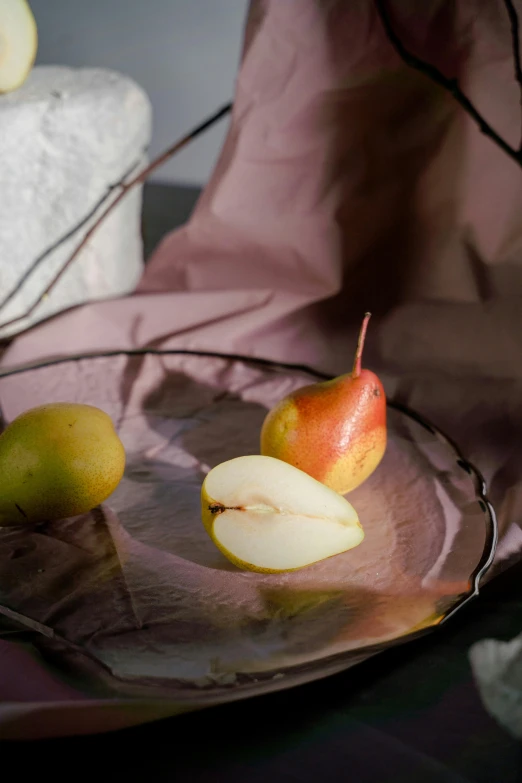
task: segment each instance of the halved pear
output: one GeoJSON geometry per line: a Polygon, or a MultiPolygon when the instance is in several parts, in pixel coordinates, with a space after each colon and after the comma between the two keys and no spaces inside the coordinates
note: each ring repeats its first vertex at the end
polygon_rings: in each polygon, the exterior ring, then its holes
{"type": "Polygon", "coordinates": [[[21,86],[30,72],[36,55],[38,39],[36,23],[31,9],[26,0],[0,0],[0,93],[6,93],[14,90],[21,86]]]}
{"type": "Polygon", "coordinates": [[[355,509],[345,498],[299,469],[279,459],[267,456],[249,455],[223,462],[210,471],[203,482],[201,493],[202,518],[207,531],[218,548],[233,563],[245,569],[263,572],[280,572],[296,570],[356,547],[365,537],[355,509]]]}

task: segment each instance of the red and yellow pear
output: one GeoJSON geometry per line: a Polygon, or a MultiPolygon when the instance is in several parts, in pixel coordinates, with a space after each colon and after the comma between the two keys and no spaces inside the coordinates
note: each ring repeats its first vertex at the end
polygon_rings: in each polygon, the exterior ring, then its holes
{"type": "Polygon", "coordinates": [[[330,380],[301,387],[281,400],[266,416],[261,433],[261,454],[278,458],[300,469],[341,494],[346,494],[362,484],[376,469],[384,456],[386,445],[386,399],[384,389],[377,375],[361,366],[363,349],[370,313],[366,313],[361,328],[352,371],[330,380]]]}

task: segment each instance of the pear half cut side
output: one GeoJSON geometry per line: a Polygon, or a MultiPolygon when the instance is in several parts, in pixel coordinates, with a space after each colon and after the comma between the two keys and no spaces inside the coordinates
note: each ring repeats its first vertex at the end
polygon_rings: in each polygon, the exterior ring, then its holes
{"type": "Polygon", "coordinates": [[[364,533],[356,511],[348,501],[336,492],[297,468],[277,458],[259,455],[248,455],[223,462],[210,471],[203,482],[201,493],[202,518],[207,531],[218,548],[232,563],[249,570],[264,572],[282,572],[296,570],[354,548],[362,542],[364,533]]]}

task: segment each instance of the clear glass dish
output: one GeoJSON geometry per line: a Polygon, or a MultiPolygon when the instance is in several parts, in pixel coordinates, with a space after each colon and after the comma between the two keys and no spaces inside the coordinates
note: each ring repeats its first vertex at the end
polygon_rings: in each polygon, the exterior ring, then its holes
{"type": "Polygon", "coordinates": [[[70,358],[0,376],[0,406],[6,423],[28,407],[65,399],[99,406],[112,416],[129,456],[123,481],[105,505],[84,516],[32,529],[0,529],[0,638],[29,640],[53,670],[85,698],[161,703],[164,715],[292,686],[347,668],[378,652],[439,626],[477,592],[481,577],[493,560],[497,535],[495,516],[479,472],[461,455],[456,445],[419,415],[393,403],[388,404],[389,441],[385,458],[375,473],[348,497],[358,511],[366,536],[364,542],[354,550],[290,574],[266,575],[244,572],[231,565],[213,546],[200,521],[200,486],[208,469],[226,459],[259,451],[259,429],[268,408],[290,390],[318,379],[311,370],[241,358],[186,352],[145,351],[70,358]]]}

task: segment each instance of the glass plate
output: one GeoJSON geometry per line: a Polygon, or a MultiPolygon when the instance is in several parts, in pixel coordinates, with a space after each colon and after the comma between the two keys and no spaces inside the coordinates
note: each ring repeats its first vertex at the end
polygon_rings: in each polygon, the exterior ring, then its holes
{"type": "Polygon", "coordinates": [[[185,351],[140,351],[70,358],[2,374],[0,378],[0,404],[5,422],[32,406],[64,399],[99,406],[112,416],[128,453],[124,480],[105,505],[84,516],[53,523],[37,529],[0,529],[0,609],[10,640],[28,637],[45,659],[86,697],[167,700],[174,712],[288,687],[344,669],[391,645],[411,639],[441,624],[478,591],[479,581],[493,560],[497,537],[495,517],[482,478],[449,439],[415,413],[393,403],[388,403],[388,448],[381,465],[365,483],[347,496],[357,509],[367,537],[354,550],[290,574],[266,575],[244,572],[231,565],[212,544],[200,521],[200,487],[206,471],[223,460],[258,452],[260,427],[268,408],[289,391],[320,377],[308,369],[250,359],[185,351]]]}

